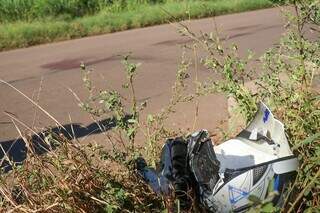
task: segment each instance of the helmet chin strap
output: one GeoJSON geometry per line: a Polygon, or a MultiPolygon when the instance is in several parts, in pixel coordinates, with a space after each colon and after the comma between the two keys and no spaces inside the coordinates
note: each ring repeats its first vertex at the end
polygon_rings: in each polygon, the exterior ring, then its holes
{"type": "Polygon", "coordinates": [[[275,143],[271,138],[267,137],[267,131],[263,132],[264,131],[258,131],[258,129],[256,128],[251,131],[251,132],[247,130],[246,129],[241,131],[238,135],[238,137],[240,137],[253,141],[257,141],[261,140],[265,141],[270,145],[274,145],[275,143]]]}

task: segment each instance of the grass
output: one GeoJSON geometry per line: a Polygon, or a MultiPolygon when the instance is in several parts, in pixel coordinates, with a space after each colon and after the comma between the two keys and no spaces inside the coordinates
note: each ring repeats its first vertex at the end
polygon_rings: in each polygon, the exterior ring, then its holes
{"type": "Polygon", "coordinates": [[[125,10],[130,10],[139,6],[148,4],[150,5],[154,4],[158,4],[168,2],[178,2],[181,0],[94,0],[92,1],[84,0],[17,0],[0,0],[0,23],[19,21],[31,21],[35,20],[52,18],[57,19],[72,19],[78,17],[82,17],[86,15],[91,15],[95,14],[100,11],[106,9],[110,12],[117,12],[125,10]]]}
{"type": "Polygon", "coordinates": [[[161,202],[142,181],[140,181],[138,175],[129,170],[130,165],[123,162],[119,163],[120,159],[109,158],[111,155],[106,152],[102,147],[95,144],[83,145],[75,141],[71,141],[64,137],[56,134],[49,133],[44,137],[48,144],[56,143],[59,147],[49,151],[44,155],[36,155],[33,149],[33,142],[26,140],[25,141],[29,146],[28,152],[28,157],[24,162],[24,166],[13,166],[13,172],[6,173],[0,175],[0,211],[3,212],[135,212],[150,212],[154,209],[161,208],[161,202]],[[112,171],[116,167],[118,171],[112,171]]]}
{"type": "Polygon", "coordinates": [[[3,23],[0,27],[0,51],[17,48],[27,47],[34,45],[83,37],[119,31],[165,23],[191,18],[199,18],[258,9],[271,7],[272,3],[268,0],[239,0],[217,1],[201,1],[188,1],[178,2],[170,1],[160,5],[144,4],[134,7],[129,10],[125,10],[117,12],[110,12],[110,10],[103,10],[96,15],[80,17],[69,20],[48,19],[43,21],[39,20],[35,20],[31,22],[25,21],[20,21],[9,23],[3,23]]]}
{"type": "MultiPolygon", "coordinates": [[[[112,148],[107,150],[93,143],[86,145],[79,143],[75,137],[71,140],[62,133],[48,129],[37,136],[38,140],[33,141],[29,134],[36,134],[35,127],[25,124],[11,113],[5,113],[12,121],[20,136],[27,145],[27,157],[22,165],[11,162],[8,155],[0,160],[12,166],[12,170],[6,173],[0,172],[0,212],[167,212],[180,202],[174,202],[177,197],[157,197],[140,179],[135,169],[134,163],[137,157],[144,156],[150,165],[156,165],[163,142],[166,138],[188,134],[188,132],[178,132],[166,126],[166,119],[174,113],[178,104],[197,104],[197,98],[221,91],[236,100],[238,109],[248,121],[252,118],[257,102],[264,100],[278,119],[284,123],[290,144],[300,163],[296,178],[288,189],[288,193],[282,206],[273,206],[268,200],[264,201],[254,200],[251,212],[319,212],[320,206],[320,159],[320,133],[320,99],[319,92],[313,90],[312,85],[316,71],[320,66],[320,40],[311,41],[304,38],[304,24],[314,23],[313,27],[320,33],[320,23],[317,14],[320,7],[320,1],[314,0],[314,7],[296,3],[297,14],[285,14],[290,21],[286,32],[278,45],[267,51],[258,62],[251,54],[246,58],[240,58],[236,44],[229,46],[219,42],[217,35],[197,34],[182,26],[181,31],[192,39],[194,43],[185,48],[186,53],[205,52],[199,65],[211,72],[215,72],[221,76],[221,80],[214,81],[210,78],[200,81],[189,74],[194,71],[192,64],[198,62],[197,58],[189,58],[187,54],[183,54],[176,75],[176,80],[172,88],[172,96],[169,103],[158,114],[148,115],[146,119],[140,116],[147,103],[137,104],[134,88],[134,82],[137,72],[138,64],[132,63],[128,56],[123,60],[126,83],[122,86],[129,95],[125,97],[112,89],[98,90],[90,80],[90,70],[82,63],[81,68],[84,86],[90,96],[82,101],[75,95],[81,108],[90,114],[95,122],[100,119],[112,117],[115,127],[106,132],[105,143],[111,142],[112,148]],[[255,80],[258,89],[254,92],[246,88],[243,79],[245,75],[252,74],[250,65],[253,60],[258,63],[258,69],[264,71],[262,76],[255,80]],[[37,155],[35,150],[38,141],[46,147],[47,154],[37,155]],[[139,147],[134,141],[138,132],[145,137],[143,147],[139,147]],[[28,129],[29,133],[24,134],[19,125],[28,129]],[[283,74],[289,78],[281,80],[283,74]]],[[[0,84],[6,84],[33,104],[37,110],[41,111],[62,128],[58,121],[37,103],[9,83],[0,80],[0,84]]]]}
{"type": "Polygon", "coordinates": [[[58,17],[71,18],[80,17],[86,15],[93,14],[99,11],[103,8],[113,5],[113,2],[109,0],[97,0],[93,1],[81,0],[75,0],[71,1],[67,0],[35,0],[31,1],[27,0],[1,0],[0,3],[1,4],[0,11],[0,22],[26,21],[30,21],[41,18],[41,19],[49,17],[58,17]]]}

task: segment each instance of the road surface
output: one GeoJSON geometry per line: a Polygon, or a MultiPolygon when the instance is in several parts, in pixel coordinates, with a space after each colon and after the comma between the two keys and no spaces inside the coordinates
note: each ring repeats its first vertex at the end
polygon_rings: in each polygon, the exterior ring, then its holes
{"type": "MultiPolygon", "coordinates": [[[[131,52],[133,61],[141,62],[135,84],[138,101],[148,100],[148,105],[145,114],[157,112],[169,102],[173,82],[182,51],[181,45],[190,42],[188,38],[181,37],[173,25],[168,24],[115,33],[43,45],[0,53],[0,78],[8,82],[28,96],[36,100],[41,79],[43,79],[38,103],[60,122],[65,125],[76,122],[76,135],[83,138],[95,128],[89,115],[79,109],[77,101],[67,88],[71,88],[82,100],[88,95],[82,84],[79,66],[81,61],[85,62],[93,69],[92,79],[97,89],[112,88],[121,91],[124,80],[121,56],[131,52]]],[[[223,38],[230,43],[238,43],[241,53],[251,49],[258,56],[277,42],[284,30],[283,26],[284,22],[279,8],[274,8],[242,13],[189,21],[185,23],[195,32],[215,32],[213,19],[223,38]]],[[[19,136],[9,117],[2,112],[8,111],[14,114],[22,121],[31,126],[35,117],[34,106],[18,93],[4,84],[0,84],[0,142],[9,141],[19,136]]],[[[219,93],[200,100],[198,121],[196,127],[212,130],[218,126],[221,121],[227,118],[226,98],[219,93]]],[[[185,129],[192,127],[195,111],[195,105],[179,105],[175,114],[169,122],[172,127],[185,129]]],[[[38,111],[36,115],[34,126],[40,131],[42,127],[55,124],[45,114],[38,111]]],[[[199,77],[206,77],[212,75],[209,71],[199,68],[199,77]]],[[[96,134],[88,139],[104,143],[102,135],[96,134]]]]}

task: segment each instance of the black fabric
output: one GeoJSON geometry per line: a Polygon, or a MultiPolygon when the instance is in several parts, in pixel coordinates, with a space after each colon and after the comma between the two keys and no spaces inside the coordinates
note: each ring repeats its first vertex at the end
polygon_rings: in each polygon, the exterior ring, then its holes
{"type": "Polygon", "coordinates": [[[192,173],[197,184],[196,189],[197,196],[200,202],[205,208],[211,212],[214,212],[215,207],[213,204],[209,203],[207,198],[213,193],[213,189],[215,185],[219,179],[219,173],[220,163],[217,159],[213,148],[213,144],[211,140],[206,131],[201,131],[195,135],[190,137],[188,142],[189,146],[190,168],[191,166],[192,173]]]}
{"type": "Polygon", "coordinates": [[[211,188],[210,185],[215,185],[219,178],[218,174],[219,168],[219,163],[216,158],[211,142],[212,141],[208,141],[208,142],[202,144],[197,154],[195,154],[193,162],[194,169],[195,175],[197,178],[199,184],[203,184],[208,186],[208,188],[211,188]]]}
{"type": "Polygon", "coordinates": [[[264,166],[257,167],[253,169],[253,185],[254,185],[262,178],[266,171],[268,167],[268,165],[262,165],[264,166]]]}
{"type": "Polygon", "coordinates": [[[174,186],[176,198],[180,199],[181,208],[186,209],[190,208],[192,202],[191,201],[190,192],[192,191],[190,169],[189,171],[188,164],[188,160],[187,153],[188,155],[187,145],[186,141],[181,138],[177,138],[172,141],[171,147],[172,165],[172,171],[174,182],[174,186]]]}
{"type": "Polygon", "coordinates": [[[172,171],[174,179],[176,180],[178,179],[187,177],[189,175],[187,165],[188,165],[187,158],[187,145],[185,141],[180,138],[177,138],[177,139],[173,141],[171,146],[172,158],[172,167],[173,171],[172,171]]]}
{"type": "MultiPolygon", "coordinates": [[[[190,136],[186,139],[179,137],[171,139],[168,139],[162,149],[160,161],[157,171],[157,177],[161,188],[160,193],[165,196],[172,194],[171,187],[169,193],[167,193],[167,185],[173,186],[175,198],[180,200],[180,208],[185,211],[190,210],[194,201],[200,201],[201,194],[205,191],[206,192],[211,191],[211,185],[215,183],[218,179],[219,163],[214,152],[212,142],[208,136],[206,131],[201,131],[194,136],[190,136]],[[192,196],[196,193],[196,199],[192,196]],[[205,185],[207,187],[204,191],[205,185]]],[[[150,170],[145,170],[142,168],[146,168],[146,162],[140,158],[137,162],[137,169],[141,171],[142,176],[151,186],[152,184],[151,178],[147,179],[150,174],[143,174],[150,170]]],[[[157,191],[157,187],[152,186],[154,191],[157,191]]]]}
{"type": "Polygon", "coordinates": [[[275,206],[283,206],[284,203],[286,199],[287,194],[288,196],[288,192],[287,190],[292,182],[296,177],[297,173],[298,172],[294,171],[292,172],[281,174],[279,176],[279,185],[278,183],[279,188],[277,189],[278,191],[278,195],[275,196],[272,201],[275,206]]]}
{"type": "MultiPolygon", "coordinates": [[[[262,140],[267,142],[270,145],[275,144],[275,143],[272,139],[265,136],[259,133],[257,133],[257,139],[252,141],[258,141],[262,140]]],[[[238,137],[244,138],[250,140],[251,140],[250,137],[250,136],[252,132],[249,131],[245,129],[241,131],[237,136],[238,137]]]]}

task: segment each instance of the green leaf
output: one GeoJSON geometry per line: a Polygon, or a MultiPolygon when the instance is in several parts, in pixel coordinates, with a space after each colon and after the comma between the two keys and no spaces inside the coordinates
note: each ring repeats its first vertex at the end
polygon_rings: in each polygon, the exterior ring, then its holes
{"type": "Polygon", "coordinates": [[[307,187],[307,188],[304,192],[304,196],[306,196],[310,193],[314,186],[314,184],[311,184],[311,185],[307,187]]]}
{"type": "Polygon", "coordinates": [[[275,208],[272,203],[268,203],[266,204],[261,208],[261,212],[275,212],[275,208]]]}
{"type": "Polygon", "coordinates": [[[274,183],[275,179],[273,178],[272,178],[269,183],[268,187],[268,191],[269,193],[274,191],[274,183]]]}
{"type": "Polygon", "coordinates": [[[261,203],[261,201],[258,197],[254,195],[251,195],[248,197],[249,201],[254,202],[252,203],[256,205],[261,203]]]}
{"type": "Polygon", "coordinates": [[[295,149],[299,148],[304,145],[310,144],[311,143],[317,139],[320,138],[320,132],[318,133],[317,133],[307,138],[299,143],[292,148],[295,149]]]}
{"type": "Polygon", "coordinates": [[[137,123],[137,120],[133,119],[128,119],[128,123],[133,124],[133,123],[137,123]]]}
{"type": "Polygon", "coordinates": [[[130,137],[132,136],[135,131],[135,128],[130,128],[127,133],[127,136],[130,137]]]}
{"type": "Polygon", "coordinates": [[[152,122],[154,119],[152,115],[150,113],[147,117],[147,122],[152,122]]]}

